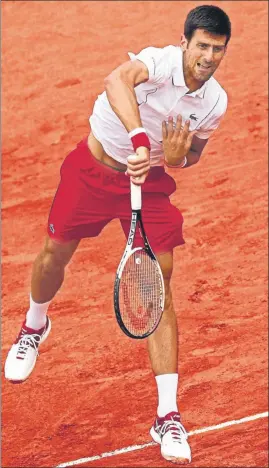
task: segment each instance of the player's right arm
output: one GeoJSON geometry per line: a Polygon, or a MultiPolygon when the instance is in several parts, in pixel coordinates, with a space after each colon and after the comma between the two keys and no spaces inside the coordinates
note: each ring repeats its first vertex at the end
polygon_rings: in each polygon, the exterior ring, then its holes
{"type": "MultiPolygon", "coordinates": [[[[108,100],[112,109],[124,125],[128,133],[135,129],[143,126],[142,124],[136,96],[134,88],[138,85],[149,80],[149,74],[147,66],[141,61],[137,60],[133,60],[124,63],[117,68],[105,78],[105,88],[108,100]]],[[[133,182],[140,185],[145,181],[150,168],[150,160],[148,148],[140,146],[136,151],[137,157],[127,162],[127,173],[133,182]]]]}
{"type": "MultiPolygon", "coordinates": [[[[105,87],[108,100],[113,110],[125,127],[128,132],[143,126],[141,120],[135,91],[135,87],[141,83],[148,82],[157,87],[171,77],[175,59],[176,49],[172,46],[168,46],[163,48],[149,47],[145,48],[136,55],[130,52],[128,54],[131,60],[123,64],[114,70],[105,80],[105,87]]],[[[149,151],[147,147],[140,146],[135,150],[138,157],[131,161],[131,155],[128,159],[127,168],[127,172],[133,182],[141,185],[144,181],[150,168],[149,159],[149,151]],[[138,182],[133,178],[137,176],[141,178],[138,182]]]]}
{"type": "Polygon", "coordinates": [[[134,88],[138,85],[145,82],[149,79],[149,74],[147,66],[141,61],[137,60],[133,60],[124,63],[111,72],[105,79],[104,83],[108,100],[113,110],[125,127],[128,133],[138,127],[142,127],[142,124],[134,88]]]}

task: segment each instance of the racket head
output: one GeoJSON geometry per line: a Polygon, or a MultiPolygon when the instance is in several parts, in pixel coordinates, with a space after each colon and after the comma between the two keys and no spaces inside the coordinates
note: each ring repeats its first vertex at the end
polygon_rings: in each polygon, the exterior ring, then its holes
{"type": "Polygon", "coordinates": [[[130,251],[118,269],[114,289],[114,306],[117,320],[124,333],[131,338],[140,339],[146,338],[155,331],[161,319],[164,307],[165,293],[162,272],[157,260],[153,253],[144,248],[138,247],[130,251]]]}

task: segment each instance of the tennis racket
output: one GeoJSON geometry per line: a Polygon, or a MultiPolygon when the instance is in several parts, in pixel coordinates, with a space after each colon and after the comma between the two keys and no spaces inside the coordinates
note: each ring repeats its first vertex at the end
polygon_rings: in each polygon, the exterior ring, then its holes
{"type": "Polygon", "coordinates": [[[114,288],[114,305],[116,317],[120,327],[127,336],[138,339],[146,338],[155,331],[161,319],[164,307],[165,294],[163,277],[160,266],[149,244],[142,221],[141,209],[142,205],[141,186],[134,185],[131,181],[131,203],[132,213],[130,229],[126,247],[117,270],[114,288]],[[134,238],[138,226],[140,233],[145,246],[133,248],[134,238]]]}

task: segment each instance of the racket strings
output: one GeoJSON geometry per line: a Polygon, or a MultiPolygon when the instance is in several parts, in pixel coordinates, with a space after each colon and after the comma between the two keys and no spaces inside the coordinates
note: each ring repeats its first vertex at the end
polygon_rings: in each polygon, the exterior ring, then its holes
{"type": "Polygon", "coordinates": [[[159,270],[155,261],[151,259],[143,249],[135,252],[130,256],[125,265],[122,274],[120,285],[119,297],[121,314],[123,322],[127,329],[135,336],[140,336],[153,330],[158,322],[162,312],[162,284],[159,270]]]}

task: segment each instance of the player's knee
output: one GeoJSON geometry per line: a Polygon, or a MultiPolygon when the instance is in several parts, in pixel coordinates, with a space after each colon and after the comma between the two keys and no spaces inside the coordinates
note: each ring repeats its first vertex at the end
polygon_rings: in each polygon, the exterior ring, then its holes
{"type": "Polygon", "coordinates": [[[165,300],[164,309],[167,310],[171,310],[173,309],[172,292],[171,294],[170,284],[165,281],[165,300]]]}
{"type": "Polygon", "coordinates": [[[71,258],[73,252],[72,247],[69,243],[61,244],[57,243],[50,239],[47,239],[44,247],[41,253],[41,258],[43,269],[44,271],[54,269],[63,269],[67,265],[71,258]]]}
{"type": "Polygon", "coordinates": [[[40,265],[42,269],[43,274],[51,274],[57,270],[65,269],[64,268],[64,264],[59,257],[58,257],[56,252],[51,250],[46,247],[41,251],[41,252],[37,260],[40,265]]]}
{"type": "Polygon", "coordinates": [[[162,272],[165,283],[169,286],[169,283],[172,275],[173,269],[173,253],[174,252],[170,251],[163,254],[161,254],[157,256],[162,272]]]}

